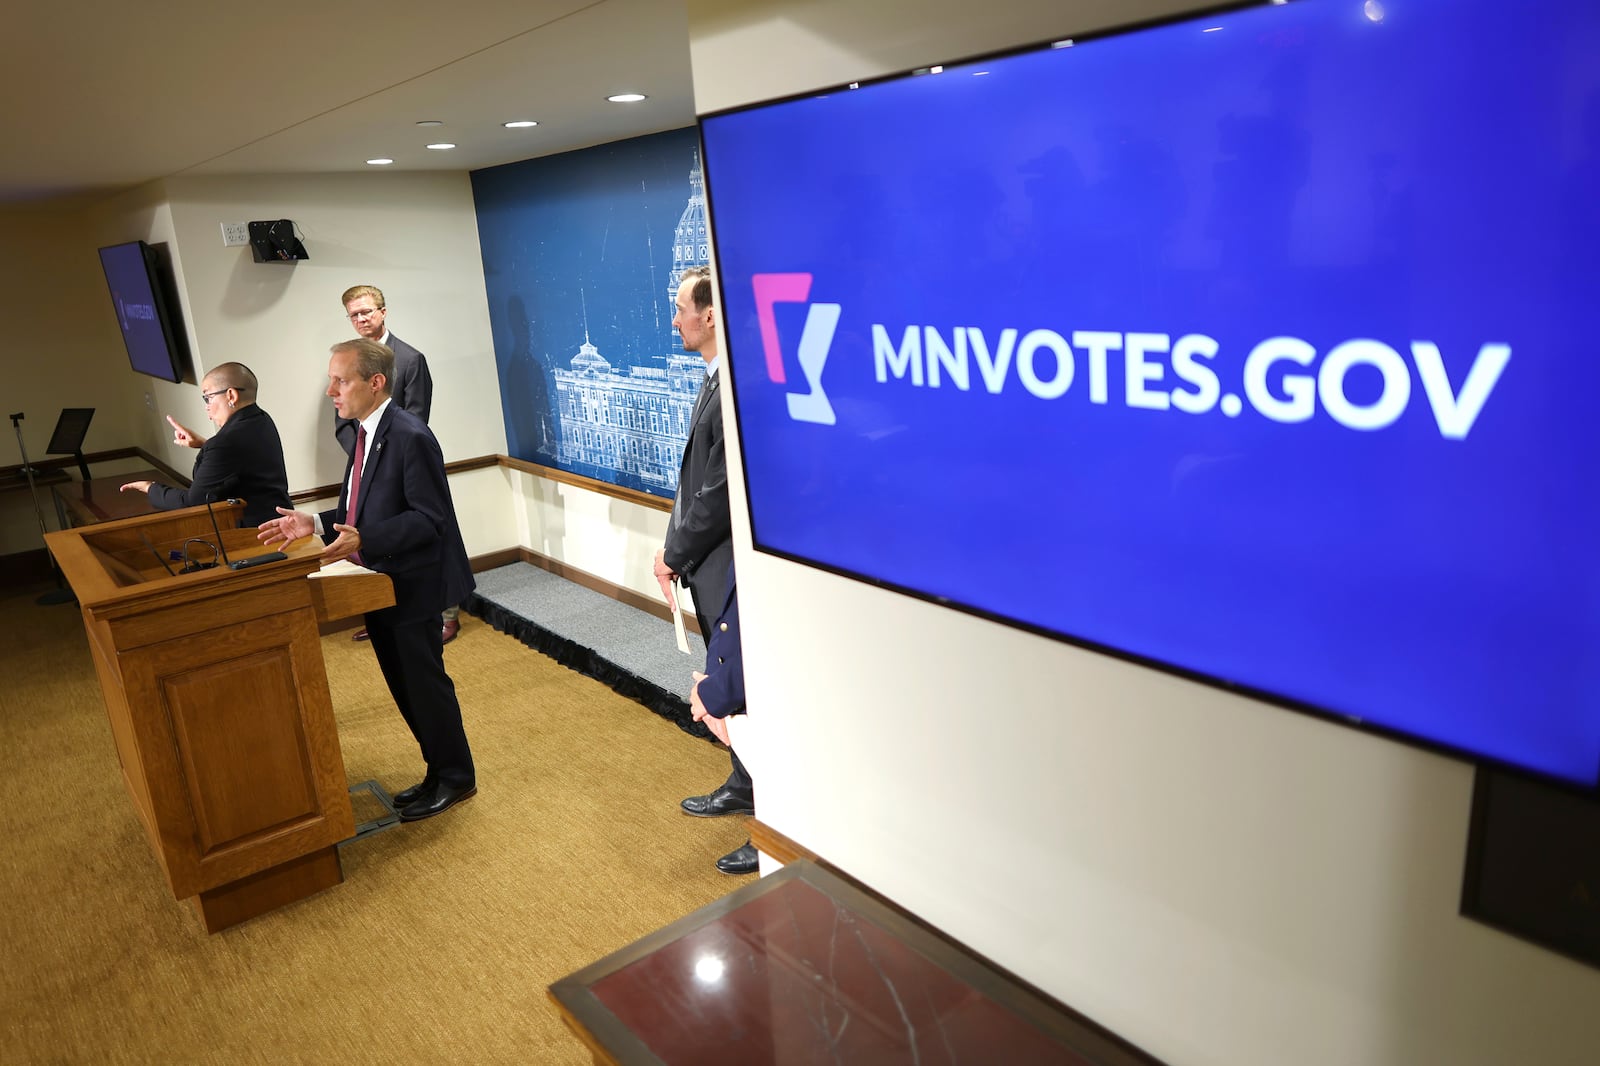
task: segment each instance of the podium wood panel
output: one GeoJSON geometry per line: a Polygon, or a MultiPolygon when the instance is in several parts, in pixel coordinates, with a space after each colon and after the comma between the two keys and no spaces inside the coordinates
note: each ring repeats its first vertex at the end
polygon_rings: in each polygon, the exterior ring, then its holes
{"type": "MultiPolygon", "coordinates": [[[[212,933],[341,881],[337,844],[354,834],[354,822],[318,633],[318,623],[394,603],[389,579],[377,574],[307,580],[320,566],[321,543],[309,537],[286,548],[287,559],[237,571],[224,567],[169,575],[162,556],[194,538],[217,543],[210,516],[202,507],[65,530],[45,537],[79,599],[125,784],[175,898],[192,898],[206,928],[212,933]]],[[[263,553],[253,529],[222,528],[220,548],[234,560],[263,553]]],[[[219,526],[236,523],[236,506],[215,507],[219,526]]]]}
{"type": "Polygon", "coordinates": [[[320,621],[324,622],[352,617],[392,605],[394,601],[392,584],[386,575],[370,572],[314,578],[308,582],[314,609],[320,621]]]}

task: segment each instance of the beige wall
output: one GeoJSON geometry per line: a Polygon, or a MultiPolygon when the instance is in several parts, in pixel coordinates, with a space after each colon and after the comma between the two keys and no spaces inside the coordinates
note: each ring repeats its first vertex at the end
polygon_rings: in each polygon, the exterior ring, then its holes
{"type": "MultiPolygon", "coordinates": [[[[135,381],[160,384],[131,370],[119,335],[96,249],[117,239],[97,240],[83,203],[47,206],[10,207],[0,211],[0,320],[6,325],[0,355],[0,393],[4,398],[2,415],[23,412],[23,439],[31,460],[41,461],[61,408],[90,406],[97,409],[84,446],[88,452],[127,446],[137,415],[128,400],[135,381]]],[[[26,489],[0,495],[0,555],[42,548],[38,522],[26,489]]],[[[21,462],[15,431],[8,418],[0,427],[0,467],[21,462]]],[[[48,487],[40,495],[48,527],[57,526],[48,487]]]]}
{"type": "MultiPolygon", "coordinates": [[[[179,284],[182,315],[198,375],[229,358],[248,363],[261,378],[261,405],[273,415],[284,440],[291,490],[338,482],[345,459],[333,439],[324,387],[328,344],[352,335],[337,298],[352,283],[375,283],[386,291],[390,328],[426,353],[436,386],[431,423],[449,460],[504,452],[506,446],[470,181],[465,173],[253,176],[169,180],[95,202],[0,214],[0,238],[17,252],[0,263],[0,306],[17,341],[5,357],[8,403],[28,414],[23,424],[31,454],[39,459],[61,406],[96,406],[89,448],[141,447],[182,472],[191,469],[194,453],[174,446],[163,416],[169,412],[202,434],[210,432],[194,383],[164,383],[129,370],[94,250],[103,245],[137,239],[168,244],[179,284]],[[301,228],[311,259],[294,264],[254,264],[248,248],[223,247],[219,223],[289,217],[301,228]]],[[[521,544],[636,591],[656,594],[649,563],[665,532],[665,513],[530,475],[482,470],[451,479],[468,552],[482,554],[521,544]]],[[[25,493],[0,499],[0,554],[39,547],[37,523],[25,493]]],[[[94,474],[118,473],[130,463],[99,465],[94,474]]],[[[47,494],[44,501],[51,528],[55,521],[47,494]]]]}
{"type": "MultiPolygon", "coordinates": [[[[196,362],[203,369],[231,359],[251,365],[261,382],[260,404],[273,415],[284,441],[291,489],[338,482],[346,459],[332,436],[331,405],[324,393],[329,344],[354,336],[338,297],[351,285],[370,282],[385,291],[390,329],[426,354],[435,385],[431,424],[448,460],[504,452],[505,440],[476,225],[468,175],[459,173],[281,176],[177,179],[166,184],[184,277],[186,316],[195,334],[196,362]],[[282,217],[295,220],[311,258],[294,264],[254,263],[248,248],[222,246],[220,223],[282,217]]],[[[180,420],[203,418],[197,392],[181,399],[180,420]]],[[[168,434],[165,449],[180,461],[168,434]]]]}
{"type": "MultiPolygon", "coordinates": [[[[28,413],[24,425],[31,454],[39,458],[61,406],[96,406],[89,448],[141,447],[181,472],[192,468],[194,452],[174,446],[164,415],[170,414],[204,435],[212,432],[193,382],[171,385],[129,369],[95,253],[99,246],[137,239],[169,246],[196,375],[226,360],[245,361],[261,378],[260,404],[273,415],[283,438],[291,490],[338,482],[345,460],[331,433],[331,408],[324,394],[328,345],[354,335],[338,299],[350,284],[373,283],[385,290],[391,330],[426,353],[435,385],[431,423],[448,460],[504,452],[505,438],[469,177],[460,173],[301,175],[174,179],[94,202],[0,215],[0,233],[10,253],[1,267],[0,303],[18,343],[6,359],[7,401],[28,413]],[[220,222],[292,217],[304,234],[311,259],[295,264],[256,264],[247,248],[222,246],[220,222]]],[[[509,546],[515,530],[503,474],[497,486],[473,476],[454,488],[472,518],[468,549],[487,552],[509,546]]],[[[0,554],[38,547],[37,524],[24,496],[0,500],[0,554]]]]}
{"type": "MultiPolygon", "coordinates": [[[[1469,766],[749,551],[741,477],[735,476],[733,507],[761,817],[983,954],[1171,1063],[1225,1065],[1590,1063],[1600,1040],[1600,974],[1457,916],[1473,773],[1469,766]]],[[[1004,0],[978,5],[940,0],[702,0],[689,3],[697,107],[701,112],[1032,41],[1072,36],[1105,21],[1155,16],[1187,5],[1004,0]]],[[[730,464],[739,462],[728,404],[730,464]]]]}
{"type": "Polygon", "coordinates": [[[659,599],[659,588],[653,576],[653,555],[664,544],[668,512],[644,507],[575,486],[521,473],[511,474],[519,544],[625,588],[659,599]]]}
{"type": "MultiPolygon", "coordinates": [[[[120,404],[132,373],[120,338],[93,239],[78,205],[48,209],[11,207],[0,213],[0,313],[4,319],[6,340],[0,354],[6,400],[3,414],[24,411],[24,437],[31,457],[40,459],[62,406],[89,406],[97,409],[85,446],[91,450],[120,446],[129,433],[131,413],[120,404]]],[[[15,437],[8,420],[4,427],[8,444],[0,444],[0,466],[19,462],[15,437]]]]}

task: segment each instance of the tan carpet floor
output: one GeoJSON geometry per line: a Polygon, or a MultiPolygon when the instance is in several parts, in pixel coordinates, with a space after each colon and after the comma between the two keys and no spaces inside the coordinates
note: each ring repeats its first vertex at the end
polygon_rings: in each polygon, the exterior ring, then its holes
{"type": "MultiPolygon", "coordinates": [[[[566,1029],[546,995],[547,984],[747,883],[717,874],[712,861],[749,835],[743,819],[695,820],[678,812],[680,797],[713,788],[728,772],[725,753],[464,614],[462,635],[446,649],[476,758],[480,793],[448,814],[344,846],[344,884],[219,934],[206,935],[190,903],[173,900],[125,791],[77,606],[36,606],[40,586],[0,598],[0,1063],[588,1063],[590,1055],[566,1029]]],[[[377,779],[392,793],[420,777],[420,757],[388,695],[370,650],[344,633],[323,638],[323,647],[349,780],[377,779]]]]}

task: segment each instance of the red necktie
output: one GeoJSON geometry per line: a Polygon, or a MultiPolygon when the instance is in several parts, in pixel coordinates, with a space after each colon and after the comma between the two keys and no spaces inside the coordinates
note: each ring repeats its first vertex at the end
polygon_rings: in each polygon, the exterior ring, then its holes
{"type": "MultiPolygon", "coordinates": [[[[365,455],[366,432],[364,426],[359,426],[347,501],[346,524],[354,526],[359,496],[359,491],[365,455]]],[[[352,561],[359,564],[361,560],[358,552],[351,555],[352,561]]]]}

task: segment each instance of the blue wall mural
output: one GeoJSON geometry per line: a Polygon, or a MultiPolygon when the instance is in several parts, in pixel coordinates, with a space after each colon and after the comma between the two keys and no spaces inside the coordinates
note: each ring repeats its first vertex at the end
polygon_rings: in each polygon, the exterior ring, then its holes
{"type": "Polygon", "coordinates": [[[472,180],[509,451],[514,457],[669,498],[674,496],[691,407],[704,377],[700,356],[684,352],[672,323],[677,283],[684,269],[709,262],[704,190],[695,129],[689,128],[473,172],[472,180]]]}

